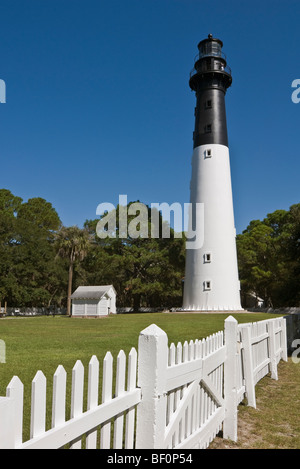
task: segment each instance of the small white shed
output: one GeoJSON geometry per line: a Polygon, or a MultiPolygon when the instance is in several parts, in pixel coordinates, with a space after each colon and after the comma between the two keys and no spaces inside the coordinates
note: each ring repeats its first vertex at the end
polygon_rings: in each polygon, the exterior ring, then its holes
{"type": "Polygon", "coordinates": [[[107,315],[111,313],[116,314],[116,292],[113,285],[106,285],[102,286],[79,286],[71,296],[72,304],[72,316],[77,317],[94,317],[107,315]]]}

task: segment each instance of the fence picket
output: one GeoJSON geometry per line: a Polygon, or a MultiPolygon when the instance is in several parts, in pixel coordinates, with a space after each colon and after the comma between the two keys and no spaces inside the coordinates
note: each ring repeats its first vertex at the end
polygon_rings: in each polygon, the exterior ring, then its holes
{"type": "Polygon", "coordinates": [[[256,409],[255,386],[254,376],[253,357],[251,341],[251,329],[248,327],[242,327],[241,332],[243,347],[244,368],[245,376],[244,375],[245,381],[245,388],[249,407],[250,406],[256,409]]]}
{"type": "MultiPolygon", "coordinates": [[[[217,381],[218,385],[217,388],[219,392],[220,395],[223,396],[223,364],[221,364],[218,368],[218,374],[217,381]]],[[[219,337],[218,348],[224,347],[223,346],[223,331],[219,332],[219,337]]],[[[220,424],[218,429],[218,433],[221,430],[222,424],[220,424]]]]}
{"type": "MultiPolygon", "coordinates": [[[[136,388],[137,368],[137,352],[135,348],[132,348],[129,354],[128,359],[128,368],[127,387],[127,391],[134,390],[136,388]]],[[[135,407],[129,409],[126,417],[125,440],[125,449],[134,449],[134,429],[135,411],[135,407]]]]}
{"type": "Polygon", "coordinates": [[[23,422],[23,408],[24,388],[23,384],[17,376],[14,376],[10,382],[7,388],[6,392],[6,396],[14,401],[14,419],[13,423],[14,431],[14,446],[17,447],[22,444],[23,422]]]}
{"type": "MultiPolygon", "coordinates": [[[[209,399],[206,388],[202,385],[204,394],[204,407],[203,424],[204,424],[208,418],[209,400],[209,399]]],[[[208,338],[207,338],[205,339],[204,340],[204,346],[203,350],[204,352],[203,357],[207,357],[208,355],[208,338]]]]}
{"type": "Polygon", "coordinates": [[[283,360],[287,362],[288,360],[288,353],[287,334],[287,322],[285,318],[279,318],[279,326],[281,330],[280,335],[281,355],[280,355],[283,360]]]}
{"type": "MultiPolygon", "coordinates": [[[[120,396],[124,393],[125,389],[125,378],[126,358],[125,354],[123,350],[121,350],[118,355],[117,360],[116,384],[115,393],[116,397],[120,396]]],[[[114,427],[114,449],[122,449],[123,432],[124,414],[122,413],[115,418],[114,427]]]]}
{"type": "Polygon", "coordinates": [[[227,358],[224,364],[224,389],[225,411],[224,430],[223,428],[224,437],[237,441],[237,390],[236,386],[237,382],[237,350],[238,328],[238,324],[235,318],[229,316],[225,321],[225,343],[227,350],[227,358]]]}
{"type": "Polygon", "coordinates": [[[13,400],[6,397],[0,397],[0,449],[11,449],[15,448],[15,439],[13,422],[12,418],[13,410],[14,412],[13,400]]]}
{"type": "MultiPolygon", "coordinates": [[[[212,341],[212,353],[217,350],[217,338],[216,334],[213,334],[212,341]]],[[[212,382],[216,389],[217,389],[217,382],[216,377],[217,379],[217,374],[216,369],[214,369],[211,374],[212,376],[212,382]]],[[[217,408],[217,404],[213,398],[212,405],[212,409],[214,413],[217,408]]]]}
{"type": "MultiPolygon", "coordinates": [[[[186,423],[187,425],[186,418],[186,411],[185,411],[182,416],[181,422],[180,441],[183,441],[186,437],[186,423]]],[[[189,346],[187,341],[185,341],[183,345],[183,352],[182,350],[183,355],[182,362],[185,363],[189,361],[189,346]]],[[[184,397],[184,394],[186,390],[187,386],[185,384],[182,388],[181,397],[181,401],[184,397]]]]}
{"type": "Polygon", "coordinates": [[[270,362],[270,366],[271,378],[277,380],[278,380],[277,364],[276,357],[276,347],[275,326],[275,322],[271,321],[269,324],[268,330],[269,334],[269,344],[270,362]]]}
{"type": "MultiPolygon", "coordinates": [[[[190,435],[192,431],[192,416],[194,412],[194,395],[192,395],[190,399],[190,404],[187,409],[186,414],[186,437],[190,435]]],[[[194,360],[194,341],[190,339],[189,346],[188,361],[190,361],[194,360]]]]}
{"type": "MultiPolygon", "coordinates": [[[[82,362],[78,359],[72,370],[72,382],[71,405],[71,419],[80,416],[83,412],[83,401],[84,379],[84,368],[82,362]]],[[[79,439],[74,440],[71,444],[70,449],[81,449],[81,437],[77,438],[79,439]]]]}
{"type": "MultiPolygon", "coordinates": [[[[201,409],[200,411],[201,401],[201,380],[199,380],[198,385],[196,389],[195,402],[195,410],[193,420],[193,427],[192,431],[195,432],[200,426],[200,415],[201,409]]],[[[196,338],[195,345],[195,359],[200,359],[201,357],[201,343],[202,342],[197,339],[196,338]]]]}
{"type": "MultiPolygon", "coordinates": [[[[168,398],[167,407],[167,426],[168,424],[174,411],[174,397],[175,399],[174,391],[170,391],[168,398]]],[[[169,366],[173,366],[175,363],[175,356],[176,352],[175,345],[173,342],[170,346],[169,351],[169,366]]]]}
{"type": "MultiPolygon", "coordinates": [[[[208,395],[209,401],[208,418],[212,415],[214,406],[214,404],[212,396],[209,393],[208,395]]],[[[208,356],[212,354],[213,350],[213,335],[210,335],[208,341],[208,356]]],[[[213,373],[210,373],[210,377],[213,378],[213,373]]]]}
{"type": "MultiPolygon", "coordinates": [[[[259,356],[258,349],[259,343],[256,342],[254,345],[254,352],[255,362],[254,369],[256,369],[259,363],[259,356]]],[[[256,322],[254,323],[253,324],[253,337],[256,338],[258,337],[258,326],[256,322]]],[[[257,383],[259,379],[259,372],[256,372],[255,379],[255,383],[257,383]]]]}
{"type": "Polygon", "coordinates": [[[32,382],[31,410],[31,420],[30,437],[34,438],[45,432],[46,405],[46,379],[43,373],[39,370],[36,374],[32,382]]]}
{"type": "MultiPolygon", "coordinates": [[[[201,383],[200,390],[200,394],[199,413],[199,423],[198,427],[201,428],[204,422],[205,408],[205,392],[202,381],[201,383]]],[[[205,341],[203,338],[200,343],[200,357],[203,358],[204,358],[204,351],[205,341]]]]}
{"type": "MultiPolygon", "coordinates": [[[[106,403],[112,399],[112,393],[113,371],[113,358],[110,352],[107,352],[103,361],[103,374],[102,397],[102,403],[106,403]]],[[[108,422],[102,425],[101,432],[100,445],[102,449],[110,449],[111,443],[111,422],[108,422]]]]}
{"type": "MultiPolygon", "coordinates": [[[[87,410],[95,409],[98,405],[98,399],[99,377],[99,362],[96,356],[93,355],[89,363],[88,386],[88,393],[87,410]]],[[[97,429],[88,433],[86,437],[86,449],[96,449],[97,445],[97,429]]]]}
{"type": "Polygon", "coordinates": [[[52,413],[52,429],[61,425],[65,422],[65,416],[66,394],[66,384],[67,374],[65,370],[62,365],[59,365],[54,375],[53,380],[53,390],[52,413]]]}
{"type": "MultiPolygon", "coordinates": [[[[175,361],[177,365],[182,363],[182,351],[183,347],[181,342],[178,342],[176,348],[176,357],[175,361]]],[[[175,391],[174,400],[174,412],[176,411],[180,403],[181,393],[181,389],[179,388],[175,391]]],[[[181,429],[181,422],[180,422],[177,429],[174,434],[174,444],[175,446],[179,443],[180,439],[181,429]]]]}

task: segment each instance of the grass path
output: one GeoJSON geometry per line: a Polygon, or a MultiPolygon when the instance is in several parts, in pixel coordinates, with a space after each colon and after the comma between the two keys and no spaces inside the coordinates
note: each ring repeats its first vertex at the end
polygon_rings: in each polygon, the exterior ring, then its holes
{"type": "Polygon", "coordinates": [[[257,408],[255,409],[248,407],[244,404],[239,406],[238,420],[238,440],[236,443],[217,437],[210,446],[210,449],[300,449],[300,363],[296,364],[289,358],[288,363],[280,362],[278,367],[279,381],[272,380],[269,376],[264,377],[256,386],[256,392],[257,408]]]}

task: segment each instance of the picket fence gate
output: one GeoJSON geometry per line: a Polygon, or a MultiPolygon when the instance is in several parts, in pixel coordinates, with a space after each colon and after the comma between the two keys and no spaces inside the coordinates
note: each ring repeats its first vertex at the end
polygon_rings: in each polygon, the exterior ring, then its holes
{"type": "Polygon", "coordinates": [[[13,377],[6,390],[6,397],[0,397],[0,449],[10,448],[19,449],[54,449],[68,446],[69,448],[106,449],[177,449],[206,448],[222,428],[224,437],[237,441],[237,416],[239,403],[246,397],[249,406],[255,407],[255,384],[269,372],[272,379],[278,379],[277,364],[282,359],[287,361],[286,323],[283,317],[254,323],[240,324],[230,315],[224,322],[224,330],[200,340],[168,345],[168,338],[165,332],[153,324],[140,333],[138,351],[132,348],[128,356],[128,364],[123,350],[118,353],[115,380],[113,373],[113,357],[108,351],[103,361],[102,391],[99,387],[100,364],[96,356],[91,357],[88,369],[87,400],[87,409],[83,411],[84,393],[84,368],[81,361],[77,361],[72,371],[72,382],[70,418],[66,420],[66,395],[67,373],[60,364],[53,377],[52,414],[51,428],[46,430],[46,378],[42,372],[38,371],[32,383],[30,438],[23,443],[23,385],[18,377],[13,377]],[[101,390],[101,403],[97,402],[101,390]]]}

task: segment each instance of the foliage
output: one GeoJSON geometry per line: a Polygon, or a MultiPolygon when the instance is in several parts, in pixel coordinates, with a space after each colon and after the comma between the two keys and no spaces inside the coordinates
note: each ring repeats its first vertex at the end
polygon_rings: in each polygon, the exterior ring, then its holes
{"type": "MultiPolygon", "coordinates": [[[[136,203],[128,203],[128,224],[134,222],[140,236],[136,236],[129,230],[124,234],[119,225],[120,207],[110,213],[111,220],[116,222],[110,237],[96,235],[99,219],[86,221],[83,228],[63,226],[56,211],[49,202],[41,198],[32,198],[25,202],[6,189],[0,189],[0,300],[3,307],[5,300],[9,306],[70,306],[68,299],[75,288],[80,285],[94,285],[113,284],[117,292],[117,305],[137,309],[141,307],[180,307],[182,303],[182,282],[184,275],[185,253],[185,237],[177,237],[173,229],[169,227],[159,214],[159,226],[158,237],[151,237],[152,211],[146,205],[146,220],[143,224],[135,212],[136,203]],[[170,234],[168,238],[161,236],[166,227],[170,234]]],[[[249,292],[263,299],[267,305],[275,307],[300,305],[300,204],[295,204],[287,211],[278,209],[263,220],[253,220],[242,234],[237,236],[238,263],[243,297],[249,292]]]]}
{"type": "Polygon", "coordinates": [[[257,220],[251,221],[248,227],[242,234],[237,236],[237,245],[239,269],[242,289],[242,294],[250,292],[263,299],[267,305],[272,307],[295,306],[300,305],[300,203],[290,207],[290,211],[278,210],[270,214],[262,221],[257,220]]]}
{"type": "MultiPolygon", "coordinates": [[[[174,231],[170,227],[170,238],[134,237],[129,234],[125,237],[119,233],[119,207],[116,209],[116,233],[114,238],[109,237],[102,239],[95,237],[93,247],[86,259],[85,268],[89,273],[88,278],[90,284],[113,284],[117,292],[118,306],[132,306],[136,311],[141,306],[157,307],[168,306],[181,306],[182,288],[182,280],[184,273],[185,254],[184,249],[184,238],[174,238],[174,231]]],[[[85,225],[90,231],[95,233],[97,220],[89,220],[85,225]]],[[[145,230],[150,234],[151,228],[151,212],[149,208],[148,213],[148,226],[145,230]]],[[[134,219],[133,215],[128,217],[128,225],[134,219]]],[[[160,231],[163,222],[160,215],[160,231]]]]}
{"type": "MultiPolygon", "coordinates": [[[[120,233],[118,222],[115,238],[99,238],[96,233],[96,227],[99,219],[86,221],[84,228],[62,226],[61,222],[55,210],[50,203],[40,198],[29,199],[26,203],[6,189],[1,189],[0,195],[0,300],[3,306],[5,300],[11,306],[31,306],[66,305],[70,314],[70,295],[78,285],[92,285],[113,284],[117,292],[118,305],[133,307],[137,309],[141,306],[151,306],[156,307],[181,305],[182,287],[182,278],[184,274],[184,239],[174,237],[174,231],[170,228],[170,238],[142,238],[128,235],[124,238],[120,233]]],[[[138,218],[131,214],[128,221],[136,220],[139,225],[138,218]]],[[[151,229],[150,210],[147,228],[151,229]]],[[[137,232],[144,230],[142,226],[137,226],[137,232]]],[[[160,215],[160,231],[163,223],[160,215]]],[[[116,214],[119,221],[119,206],[116,214]]]]}
{"type": "Polygon", "coordinates": [[[7,301],[9,305],[24,306],[48,306],[56,296],[57,301],[58,284],[63,274],[61,267],[55,258],[54,239],[54,231],[59,228],[61,222],[56,212],[50,203],[40,198],[29,199],[27,203],[22,203],[22,199],[13,195],[9,190],[1,189],[0,195],[0,300],[7,301]]]}

